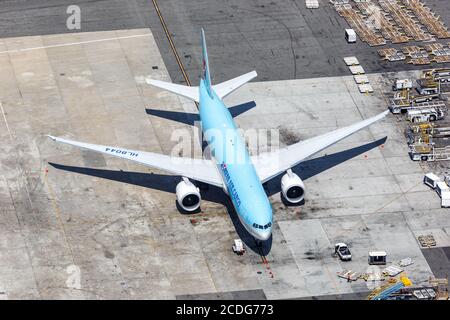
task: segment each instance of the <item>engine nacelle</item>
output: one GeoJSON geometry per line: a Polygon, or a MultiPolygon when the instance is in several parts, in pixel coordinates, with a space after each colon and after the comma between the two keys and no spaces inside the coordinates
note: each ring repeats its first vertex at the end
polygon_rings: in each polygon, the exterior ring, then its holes
{"type": "Polygon", "coordinates": [[[299,176],[294,173],[289,169],[286,174],[282,177],[281,182],[281,190],[283,195],[287,201],[293,204],[296,204],[302,201],[304,198],[305,187],[303,182],[299,176]]]}
{"type": "Polygon", "coordinates": [[[200,207],[201,197],[199,189],[188,179],[183,177],[183,181],[177,184],[176,189],[176,195],[178,204],[185,210],[190,212],[196,210],[200,207]]]}

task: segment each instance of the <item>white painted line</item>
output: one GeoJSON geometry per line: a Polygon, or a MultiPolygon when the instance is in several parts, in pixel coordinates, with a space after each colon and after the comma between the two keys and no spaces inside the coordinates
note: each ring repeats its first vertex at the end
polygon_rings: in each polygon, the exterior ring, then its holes
{"type": "Polygon", "coordinates": [[[11,142],[12,140],[12,135],[7,121],[5,113],[3,107],[1,100],[0,102],[0,107],[3,117],[8,133],[10,137],[11,142]]]}
{"type": "Polygon", "coordinates": [[[27,48],[21,49],[10,50],[4,51],[0,51],[0,54],[18,53],[35,50],[39,50],[43,49],[61,47],[79,45],[93,43],[109,41],[125,39],[136,38],[141,37],[152,36],[151,32],[146,34],[117,37],[101,39],[84,41],[61,44],[44,46],[27,48]]]}
{"type": "MultiPolygon", "coordinates": [[[[20,174],[20,178],[24,181],[24,185],[27,195],[29,202],[34,214],[34,208],[31,199],[29,191],[27,184],[27,181],[25,177],[21,166],[20,165],[18,160],[19,158],[18,154],[16,153],[17,162],[18,168],[18,170],[20,174]]],[[[1,100],[0,102],[0,107],[3,117],[11,142],[12,144],[14,141],[14,139],[9,127],[4,109],[1,100]]]]}

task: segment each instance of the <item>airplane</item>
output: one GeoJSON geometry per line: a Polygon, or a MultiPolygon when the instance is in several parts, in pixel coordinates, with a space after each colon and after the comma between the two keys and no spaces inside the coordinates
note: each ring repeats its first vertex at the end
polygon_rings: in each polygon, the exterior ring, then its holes
{"type": "Polygon", "coordinates": [[[191,212],[200,209],[201,199],[200,189],[191,181],[204,183],[222,188],[229,197],[243,226],[259,242],[268,240],[272,234],[273,214],[272,206],[262,185],[280,174],[285,173],[281,180],[281,196],[291,204],[299,204],[305,197],[305,186],[300,177],[290,169],[307,158],[385,117],[389,111],[384,112],[355,124],[345,127],[272,151],[250,156],[244,141],[228,109],[222,100],[226,96],[257,76],[256,70],[219,84],[213,85],[211,81],[204,29],[201,29],[201,40],[203,59],[203,68],[199,86],[187,86],[148,79],[148,84],[179,95],[199,103],[199,114],[202,131],[208,144],[213,146],[210,158],[196,159],[177,157],[154,153],[74,141],[49,135],[52,140],[129,160],[182,177],[181,181],[175,187],[176,201],[183,210],[191,212]],[[230,154],[237,155],[241,161],[234,161],[226,156],[230,154]]]}

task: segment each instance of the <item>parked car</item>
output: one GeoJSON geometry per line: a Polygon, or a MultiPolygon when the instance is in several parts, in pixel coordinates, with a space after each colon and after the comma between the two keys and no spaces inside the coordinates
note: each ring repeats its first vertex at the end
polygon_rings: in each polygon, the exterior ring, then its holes
{"type": "Polygon", "coordinates": [[[335,255],[339,256],[339,258],[343,261],[349,261],[353,258],[352,257],[351,253],[348,247],[345,243],[336,243],[335,246],[335,255]]]}

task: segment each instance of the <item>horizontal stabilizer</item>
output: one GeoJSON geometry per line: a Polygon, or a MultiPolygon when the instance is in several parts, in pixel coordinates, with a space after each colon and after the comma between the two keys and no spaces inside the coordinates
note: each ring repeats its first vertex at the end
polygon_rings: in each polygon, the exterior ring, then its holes
{"type": "Polygon", "coordinates": [[[213,88],[216,94],[221,98],[225,97],[226,96],[243,85],[251,80],[257,76],[256,70],[248,73],[227,81],[221,83],[216,85],[213,85],[213,88]]]}
{"type": "Polygon", "coordinates": [[[175,84],[167,82],[160,81],[158,80],[146,79],[147,84],[157,87],[176,94],[192,100],[198,102],[199,102],[199,88],[195,86],[187,86],[175,84]]]}

